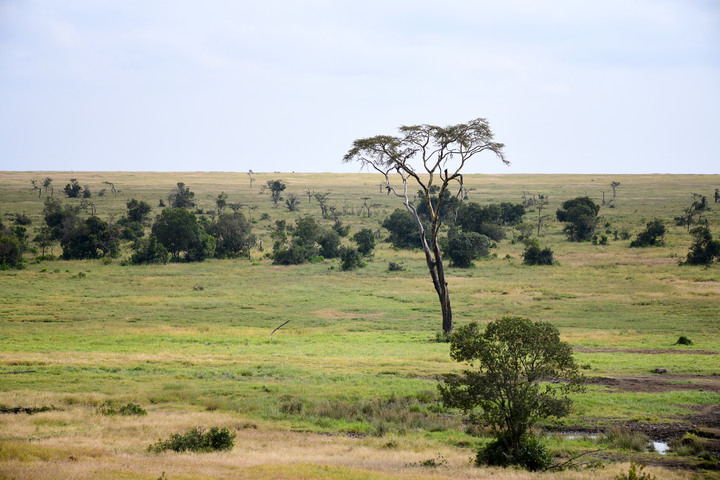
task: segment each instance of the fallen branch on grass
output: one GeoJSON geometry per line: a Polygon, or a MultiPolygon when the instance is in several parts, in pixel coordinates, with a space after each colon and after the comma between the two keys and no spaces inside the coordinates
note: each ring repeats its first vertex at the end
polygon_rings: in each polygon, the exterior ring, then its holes
{"type": "Polygon", "coordinates": [[[277,327],[273,330],[269,336],[271,336],[278,330],[285,325],[291,321],[289,320],[288,320],[277,327]]]}

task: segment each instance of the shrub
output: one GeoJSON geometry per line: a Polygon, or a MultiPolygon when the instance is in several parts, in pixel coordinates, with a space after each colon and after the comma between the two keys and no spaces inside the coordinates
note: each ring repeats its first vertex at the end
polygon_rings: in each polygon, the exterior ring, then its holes
{"type": "Polygon", "coordinates": [[[696,435],[687,432],[682,438],[671,441],[669,445],[672,451],[680,455],[687,456],[691,456],[698,455],[705,451],[705,444],[703,440],[696,435]]]}
{"type": "Polygon", "coordinates": [[[680,336],[675,344],[678,345],[693,345],[693,342],[688,337],[684,336],[680,336]]]}
{"type": "Polygon", "coordinates": [[[320,246],[320,255],[326,258],[337,258],[339,254],[340,242],[340,235],[335,229],[327,229],[321,233],[318,239],[318,243],[320,246]]]}
{"type": "Polygon", "coordinates": [[[147,411],[138,405],[133,403],[129,403],[116,409],[110,402],[106,402],[100,409],[100,413],[104,415],[142,416],[147,415],[147,411]]]}
{"type": "Polygon", "coordinates": [[[645,230],[637,234],[636,239],[630,243],[630,247],[637,247],[660,246],[664,245],[664,237],[666,230],[661,220],[654,220],[646,224],[645,230]]]}
{"type": "Polygon", "coordinates": [[[0,267],[9,268],[15,268],[21,265],[22,259],[22,249],[19,242],[15,237],[7,235],[0,235],[0,267]]]}
{"type": "Polygon", "coordinates": [[[14,222],[16,225],[20,225],[25,226],[29,225],[32,223],[30,217],[29,217],[24,213],[16,213],[15,216],[14,222]]]}
{"type": "Polygon", "coordinates": [[[359,252],[355,249],[350,247],[344,247],[340,249],[341,267],[343,271],[353,270],[357,268],[361,268],[365,265],[362,261],[362,257],[359,252]]]}
{"type": "Polygon", "coordinates": [[[364,256],[370,255],[375,247],[375,242],[374,235],[371,229],[365,228],[356,233],[352,238],[356,243],[359,253],[364,256]]]}
{"type": "Polygon", "coordinates": [[[708,266],[714,262],[720,260],[720,241],[713,239],[711,233],[708,228],[702,227],[696,227],[690,232],[695,238],[695,239],[689,250],[685,263],[691,265],[704,265],[708,266]]]}
{"type": "MultiPolygon", "coordinates": [[[[411,213],[406,210],[396,209],[390,216],[383,221],[382,227],[388,230],[390,234],[388,239],[393,246],[397,248],[406,248],[411,249],[421,247],[421,240],[417,222],[411,213]]],[[[426,234],[429,229],[425,228],[426,234]]]]}
{"type": "Polygon", "coordinates": [[[522,438],[519,448],[513,449],[510,446],[510,440],[504,435],[498,436],[480,450],[477,455],[475,461],[477,465],[500,466],[504,467],[513,465],[522,467],[530,471],[544,470],[552,464],[552,457],[548,452],[546,447],[542,444],[538,438],[529,434],[522,438]]]}
{"type": "Polygon", "coordinates": [[[536,240],[527,242],[526,250],[523,254],[523,263],[529,265],[551,265],[554,263],[553,252],[548,246],[542,250],[536,240]]]}
{"type": "Polygon", "coordinates": [[[405,269],[404,265],[401,263],[399,263],[392,261],[388,263],[388,271],[404,271],[405,269]]]}
{"type": "Polygon", "coordinates": [[[489,223],[487,224],[483,224],[478,228],[477,233],[484,235],[496,242],[502,241],[505,237],[505,233],[503,229],[498,225],[489,223]]]}
{"type": "Polygon", "coordinates": [[[570,241],[584,241],[590,239],[594,232],[600,206],[596,204],[588,197],[577,197],[563,203],[560,209],[556,210],[556,216],[559,221],[566,224],[564,230],[570,241]]]}
{"type": "Polygon", "coordinates": [[[132,246],[134,252],[129,261],[132,264],[163,264],[167,263],[170,255],[168,251],[157,239],[154,235],[149,236],[151,237],[138,239],[132,246]]]}
{"type": "Polygon", "coordinates": [[[203,452],[229,450],[233,448],[236,435],[230,433],[228,429],[224,427],[221,429],[217,427],[213,427],[206,432],[200,427],[196,427],[183,434],[173,434],[168,440],[160,440],[156,443],[148,446],[148,451],[156,453],[160,453],[167,450],[172,450],[176,452],[192,451],[197,452],[203,452]]]}
{"type": "Polygon", "coordinates": [[[472,261],[478,258],[483,257],[488,255],[490,246],[490,240],[487,236],[474,232],[465,233],[465,232],[450,231],[443,249],[443,253],[449,257],[453,266],[464,268],[472,266],[472,261]]]}

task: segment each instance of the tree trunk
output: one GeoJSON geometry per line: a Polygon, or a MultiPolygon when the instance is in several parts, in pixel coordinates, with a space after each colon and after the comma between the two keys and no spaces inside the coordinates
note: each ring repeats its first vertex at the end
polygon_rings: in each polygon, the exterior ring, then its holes
{"type": "Polygon", "coordinates": [[[432,250],[425,236],[425,232],[416,213],[412,212],[416,217],[420,226],[421,234],[421,241],[427,264],[430,272],[434,287],[438,295],[441,307],[442,317],[442,329],[445,334],[450,334],[453,330],[453,321],[451,304],[448,286],[444,276],[444,267],[442,261],[440,249],[437,240],[436,234],[433,233],[431,238],[432,250]]]}

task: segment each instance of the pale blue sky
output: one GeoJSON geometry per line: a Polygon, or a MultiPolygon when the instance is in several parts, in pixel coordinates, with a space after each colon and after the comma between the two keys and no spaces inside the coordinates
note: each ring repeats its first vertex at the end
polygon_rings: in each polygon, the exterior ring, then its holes
{"type": "Polygon", "coordinates": [[[588,2],[572,0],[443,1],[409,0],[324,1],[320,0],[208,1],[156,0],[103,1],[87,0],[42,1],[0,0],[0,170],[311,171],[357,171],[359,167],[340,163],[354,139],[379,134],[395,134],[399,125],[427,123],[443,125],[487,117],[499,141],[505,143],[510,168],[491,156],[478,158],[469,170],[484,173],[720,173],[720,2],[713,0],[609,0],[588,2]]]}

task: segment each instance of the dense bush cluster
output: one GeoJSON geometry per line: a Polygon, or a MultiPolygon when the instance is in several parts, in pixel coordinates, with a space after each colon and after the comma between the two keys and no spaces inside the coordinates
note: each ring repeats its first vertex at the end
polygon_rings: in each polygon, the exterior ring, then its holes
{"type": "Polygon", "coordinates": [[[541,250],[539,243],[536,239],[526,240],[526,248],[523,254],[523,263],[527,265],[552,265],[554,262],[554,255],[552,250],[548,247],[542,248],[541,250]]]}
{"type": "Polygon", "coordinates": [[[528,434],[523,436],[521,440],[518,448],[511,448],[510,441],[506,434],[500,434],[486,445],[479,450],[475,461],[477,465],[500,466],[500,467],[517,466],[524,468],[530,471],[536,471],[545,469],[551,465],[553,459],[547,449],[536,436],[528,434]]]}
{"type": "Polygon", "coordinates": [[[156,453],[160,453],[167,450],[171,450],[177,452],[191,451],[196,452],[205,452],[230,450],[233,448],[236,435],[232,433],[226,428],[213,427],[206,431],[200,427],[196,427],[183,434],[174,434],[166,440],[160,440],[148,447],[148,451],[156,453]]]}
{"type": "Polygon", "coordinates": [[[694,240],[689,250],[685,263],[689,265],[704,265],[708,266],[715,262],[720,262],[720,240],[713,240],[712,235],[709,229],[705,227],[695,227],[690,233],[694,236],[694,240]]]}
{"type": "Polygon", "coordinates": [[[583,241],[588,240],[593,236],[597,221],[597,217],[600,207],[588,197],[578,197],[563,202],[561,208],[556,211],[557,220],[565,223],[564,231],[570,241],[583,241]]]}
{"type": "Polygon", "coordinates": [[[661,246],[664,244],[664,237],[666,230],[662,221],[657,219],[647,223],[645,230],[637,234],[636,238],[630,243],[630,247],[638,247],[661,246]]]}

